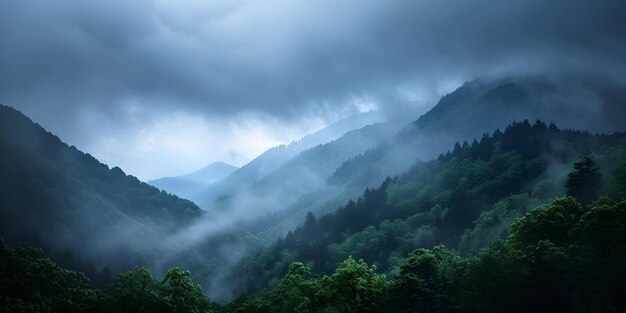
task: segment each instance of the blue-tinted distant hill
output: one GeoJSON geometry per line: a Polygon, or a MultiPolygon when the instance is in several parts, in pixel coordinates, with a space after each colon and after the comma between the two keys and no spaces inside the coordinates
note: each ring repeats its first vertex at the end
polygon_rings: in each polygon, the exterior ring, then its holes
{"type": "Polygon", "coordinates": [[[280,167],[284,164],[304,151],[333,141],[350,131],[380,122],[384,119],[382,113],[375,111],[360,113],[346,118],[336,122],[314,133],[308,135],[299,140],[286,145],[282,145],[271,148],[240,168],[228,175],[218,182],[209,186],[196,194],[189,198],[204,208],[211,208],[222,197],[235,194],[244,190],[244,191],[257,182],[280,167]]]}
{"type": "Polygon", "coordinates": [[[179,176],[158,178],[147,182],[150,184],[168,192],[183,198],[189,199],[194,195],[230,174],[239,168],[223,162],[215,162],[191,173],[179,176]]]}

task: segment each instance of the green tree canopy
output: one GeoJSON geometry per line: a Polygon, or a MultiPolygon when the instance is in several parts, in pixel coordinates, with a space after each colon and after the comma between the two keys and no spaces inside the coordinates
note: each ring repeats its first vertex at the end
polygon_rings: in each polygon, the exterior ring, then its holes
{"type": "Polygon", "coordinates": [[[330,304],[340,312],[348,313],[355,312],[379,312],[388,288],[388,283],[384,275],[379,275],[375,272],[376,266],[369,266],[362,260],[355,260],[350,257],[339,264],[334,274],[326,281],[325,294],[330,304]]]}

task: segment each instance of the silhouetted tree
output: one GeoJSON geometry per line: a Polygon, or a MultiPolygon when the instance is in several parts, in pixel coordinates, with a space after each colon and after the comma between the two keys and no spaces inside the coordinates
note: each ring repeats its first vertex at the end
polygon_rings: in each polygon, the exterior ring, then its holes
{"type": "Polygon", "coordinates": [[[302,228],[303,230],[303,234],[307,241],[308,240],[312,240],[316,236],[317,222],[317,221],[314,215],[310,212],[309,211],[306,217],[305,222],[302,228]]]}
{"type": "Polygon", "coordinates": [[[568,179],[566,183],[567,195],[575,197],[584,206],[589,204],[598,197],[599,186],[600,186],[601,175],[593,160],[588,157],[584,157],[584,159],[574,164],[574,171],[568,175],[568,179]]]}

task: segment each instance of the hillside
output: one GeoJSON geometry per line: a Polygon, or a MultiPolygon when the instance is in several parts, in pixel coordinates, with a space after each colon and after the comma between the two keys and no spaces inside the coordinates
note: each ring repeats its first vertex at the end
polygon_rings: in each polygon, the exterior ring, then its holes
{"type": "MultiPolygon", "coordinates": [[[[607,82],[603,84],[591,79],[583,79],[576,76],[566,77],[554,75],[520,76],[496,79],[479,79],[464,84],[452,92],[442,97],[432,109],[405,127],[391,139],[381,143],[376,147],[354,157],[340,165],[329,180],[335,185],[344,186],[345,190],[360,191],[380,185],[386,178],[398,175],[406,171],[418,160],[432,160],[457,142],[470,141],[496,129],[503,129],[510,121],[535,120],[539,119],[553,122],[563,128],[584,129],[594,133],[598,132],[605,133],[624,130],[623,122],[626,118],[626,109],[623,105],[626,100],[626,95],[621,89],[607,82]]],[[[325,210],[314,209],[313,212],[325,212],[325,210]]]]}
{"type": "Polygon", "coordinates": [[[436,107],[411,124],[395,122],[377,123],[346,132],[330,142],[298,151],[316,140],[273,149],[214,184],[221,191],[231,190],[214,201],[209,215],[192,203],[142,182],[115,167],[111,168],[57,138],[14,109],[1,107],[0,150],[3,160],[0,166],[1,235],[9,244],[37,246],[61,266],[86,273],[97,287],[106,287],[117,273],[141,264],[160,276],[173,266],[192,271],[191,277],[215,300],[224,301],[241,291],[254,292],[277,286],[293,261],[301,261],[315,273],[329,274],[348,257],[362,258],[393,277],[400,272],[403,259],[414,249],[442,244],[462,255],[473,254],[493,240],[507,237],[510,223],[529,209],[563,195],[565,177],[575,161],[591,153],[605,177],[610,177],[611,168],[624,159],[624,134],[600,135],[560,129],[540,123],[516,123],[489,136],[483,135],[485,125],[501,125],[508,115],[496,116],[492,124],[480,120],[483,114],[469,114],[467,110],[493,106],[494,92],[509,95],[494,98],[526,107],[529,103],[515,100],[519,94],[501,84],[477,85],[475,81],[442,98],[436,107]],[[476,141],[462,142],[472,132],[479,134],[476,141]]]}
{"type": "MultiPolygon", "coordinates": [[[[432,160],[457,142],[470,141],[496,129],[503,129],[510,121],[535,120],[540,119],[554,122],[564,128],[585,129],[591,132],[611,132],[624,130],[623,122],[626,118],[626,109],[623,105],[626,100],[626,95],[621,89],[601,80],[585,79],[576,76],[566,77],[547,75],[541,76],[519,76],[495,79],[479,79],[466,83],[440,99],[432,109],[412,122],[404,124],[396,122],[401,131],[389,136],[380,136],[381,140],[368,150],[360,152],[356,151],[325,178],[326,184],[312,188],[295,202],[287,203],[275,202],[280,207],[257,221],[243,226],[268,240],[274,240],[285,235],[288,231],[304,223],[307,211],[319,215],[331,212],[349,200],[358,197],[367,188],[376,188],[388,177],[393,177],[407,171],[415,162],[432,160]]],[[[306,184],[297,185],[305,188],[306,184]]]]}
{"type": "Polygon", "coordinates": [[[464,84],[452,92],[442,97],[432,109],[402,129],[392,140],[382,143],[377,147],[353,158],[338,168],[332,180],[341,184],[355,184],[364,186],[375,181],[380,183],[388,176],[394,176],[406,171],[415,159],[431,160],[457,142],[470,141],[496,129],[503,129],[510,121],[535,120],[539,119],[552,122],[564,128],[586,130],[592,133],[608,133],[624,130],[626,93],[623,89],[608,82],[573,76],[543,75],[545,76],[519,76],[496,79],[479,79],[464,84]]]}
{"type": "MultiPolygon", "coordinates": [[[[570,196],[547,200],[562,192],[546,186],[563,182],[544,179],[535,185],[528,201],[544,199],[546,205],[511,208],[519,218],[501,220],[502,214],[481,214],[481,226],[510,229],[477,255],[461,256],[445,246],[437,245],[429,249],[417,249],[397,255],[395,270],[382,275],[380,267],[350,256],[341,260],[324,275],[315,273],[316,262],[277,263],[275,267],[286,267],[285,274],[274,278],[272,289],[256,295],[243,294],[221,307],[205,297],[188,272],[173,267],[161,278],[154,277],[149,270],[139,267],[119,274],[111,286],[96,290],[82,273],[65,270],[44,257],[38,249],[12,248],[0,241],[0,301],[7,312],[30,311],[79,312],[141,311],[170,312],[456,312],[536,312],[551,311],[618,312],[626,308],[622,296],[626,274],[623,267],[626,223],[626,134],[594,136],[574,131],[563,131],[541,124],[519,123],[467,147],[460,147],[434,161],[416,165],[411,172],[374,190],[366,192],[363,198],[317,221],[311,216],[305,225],[273,248],[295,244],[297,250],[283,251],[282,256],[296,255],[311,248],[307,239],[316,238],[314,244],[334,235],[348,224],[347,236],[353,237],[350,227],[360,228],[383,217],[396,216],[401,218],[371,230],[392,230],[381,237],[370,234],[358,246],[363,251],[385,251],[385,246],[397,247],[398,239],[410,239],[403,244],[417,243],[413,235],[393,236],[414,227],[399,227],[410,206],[419,210],[426,189],[436,193],[444,185],[455,186],[454,194],[463,189],[473,204],[504,196],[508,204],[513,196],[506,196],[507,188],[522,187],[519,183],[537,174],[544,176],[541,161],[548,156],[566,162],[580,153],[591,153],[600,166],[587,157],[566,170],[565,188],[570,196]],[[433,183],[424,182],[423,171],[430,171],[438,176],[433,183]],[[468,188],[469,178],[485,182],[474,188],[468,188]],[[526,175],[518,171],[521,166],[539,169],[526,175]],[[388,206],[380,198],[386,194],[395,196],[388,206]],[[430,184],[416,194],[410,189],[430,184]],[[459,165],[469,165],[465,172],[457,170],[459,165]],[[365,223],[353,218],[356,214],[365,218],[365,223]],[[396,200],[410,201],[401,206],[396,200]],[[488,171],[495,165],[497,172],[488,171]]],[[[425,215],[410,217],[406,222],[426,225],[430,221],[447,219],[448,214],[438,209],[422,211],[425,215]]],[[[252,267],[255,280],[265,269],[252,267]]],[[[459,218],[458,207],[447,211],[459,218]]],[[[376,258],[378,253],[368,253],[368,258],[376,258]]],[[[430,199],[446,199],[440,195],[430,199]]]]}
{"type": "Polygon", "coordinates": [[[626,1],[527,0],[519,1],[458,0],[446,1],[200,1],[196,0],[84,1],[0,1],[0,313],[598,313],[626,313],[626,1]]]}
{"type": "MultiPolygon", "coordinates": [[[[125,174],[122,170],[116,167],[110,168],[89,155],[69,146],[17,111],[8,107],[0,106],[0,146],[3,161],[0,165],[3,222],[9,222],[2,227],[6,239],[24,239],[32,236],[47,240],[51,242],[68,239],[86,239],[78,233],[97,231],[106,232],[106,225],[112,227],[118,222],[142,224],[151,229],[169,231],[177,229],[193,221],[201,215],[202,211],[192,202],[172,196],[125,174]],[[24,222],[18,227],[10,220],[20,220],[24,222]],[[80,221],[94,224],[78,223],[80,221]]],[[[72,245],[69,241],[63,244],[72,245]]]]}
{"type": "Polygon", "coordinates": [[[146,266],[158,273],[173,265],[194,270],[194,276],[208,286],[214,271],[223,263],[226,256],[214,251],[233,246],[254,250],[259,248],[259,242],[244,233],[227,229],[214,235],[215,242],[201,237],[194,243],[167,245],[168,239],[205,219],[204,212],[191,201],[179,198],[127,175],[117,167],[111,168],[77,149],[66,144],[19,112],[9,107],[0,105],[0,200],[0,236],[10,244],[35,246],[42,249],[50,256],[62,265],[85,272],[99,285],[110,283],[111,275],[138,265],[146,266]]]}
{"type": "Polygon", "coordinates": [[[506,237],[510,223],[530,208],[549,201],[565,193],[563,186],[573,163],[586,155],[592,155],[605,177],[609,177],[612,170],[626,158],[626,134],[599,135],[559,129],[553,125],[548,126],[540,122],[533,124],[525,122],[510,125],[504,132],[497,131],[469,144],[456,144],[450,153],[443,154],[436,160],[414,164],[411,170],[395,179],[388,179],[378,188],[366,190],[362,197],[343,206],[333,213],[320,216],[308,215],[304,225],[289,233],[259,255],[242,261],[237,278],[242,282],[241,288],[249,292],[256,292],[268,286],[276,287],[277,278],[287,273],[290,262],[302,262],[318,273],[330,273],[340,261],[350,256],[376,265],[380,271],[396,274],[403,257],[415,249],[443,244],[464,254],[475,253],[493,240],[506,237]]]}

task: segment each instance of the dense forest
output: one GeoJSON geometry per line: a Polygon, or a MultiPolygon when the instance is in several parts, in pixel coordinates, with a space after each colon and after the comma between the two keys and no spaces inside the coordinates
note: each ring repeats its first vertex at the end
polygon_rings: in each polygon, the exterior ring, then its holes
{"type": "Polygon", "coordinates": [[[193,271],[195,279],[205,281],[213,274],[221,256],[214,250],[245,240],[252,247],[259,246],[256,239],[250,238],[240,231],[227,229],[207,240],[199,240],[196,245],[165,244],[167,239],[203,219],[206,213],[191,201],[177,197],[126,174],[118,167],[110,168],[92,156],[68,145],[15,109],[0,105],[0,235],[8,244],[41,248],[51,258],[61,266],[85,273],[97,287],[104,287],[112,281],[116,273],[127,270],[136,265],[145,266],[161,274],[174,265],[193,271]]]}
{"type": "Polygon", "coordinates": [[[532,124],[524,120],[473,142],[459,144],[436,160],[418,163],[408,172],[396,178],[386,180],[378,189],[366,190],[361,198],[318,218],[309,213],[305,224],[255,256],[242,260],[233,279],[240,281],[240,295],[227,304],[219,305],[206,298],[200,286],[193,282],[191,273],[174,266],[158,277],[142,266],[121,273],[106,287],[98,288],[83,274],[60,267],[35,248],[12,247],[2,242],[0,262],[0,301],[4,312],[34,311],[77,312],[433,312],[513,312],[546,311],[587,312],[593,311],[618,312],[626,309],[624,298],[626,275],[623,265],[626,258],[626,134],[598,135],[561,129],[538,121],[532,124]]]}
{"type": "MultiPolygon", "coordinates": [[[[442,245],[427,249],[415,249],[400,264],[398,273],[390,277],[380,274],[376,266],[350,257],[340,263],[330,275],[318,275],[301,262],[293,262],[276,287],[257,296],[241,295],[225,306],[220,306],[205,298],[200,287],[192,282],[189,273],[176,268],[169,269],[162,279],[156,279],[147,269],[138,267],[118,275],[114,283],[104,290],[93,289],[88,279],[82,274],[60,268],[48,259],[42,258],[40,250],[31,248],[12,248],[0,243],[0,292],[3,312],[44,311],[69,312],[385,312],[594,312],[620,312],[626,308],[624,297],[626,276],[623,264],[626,254],[626,167],[623,163],[613,174],[603,196],[588,206],[583,206],[573,197],[558,198],[548,205],[534,208],[512,223],[510,236],[504,241],[495,241],[475,256],[462,257],[442,245]]],[[[581,163],[568,179],[568,186],[579,185],[570,192],[594,192],[594,181],[599,173],[596,168],[581,163]]]]}
{"type": "MultiPolygon", "coordinates": [[[[511,222],[529,209],[565,194],[565,182],[569,168],[576,161],[591,154],[601,171],[607,174],[626,157],[626,135],[622,134],[594,136],[588,133],[559,129],[554,125],[547,125],[539,121],[533,124],[525,121],[510,125],[504,132],[496,131],[490,136],[486,135],[477,141],[455,145],[453,150],[432,161],[418,163],[408,172],[394,179],[388,179],[378,188],[365,191],[362,197],[329,214],[317,218],[309,213],[304,225],[289,233],[257,256],[243,260],[234,280],[240,280],[240,291],[257,292],[266,287],[275,287],[294,261],[303,262],[315,272],[330,274],[339,262],[350,256],[376,265],[379,271],[397,275],[404,257],[416,248],[444,244],[464,255],[477,252],[492,240],[506,238],[511,222]]],[[[589,198],[582,197],[583,203],[588,204],[589,198]]]]}
{"type": "Polygon", "coordinates": [[[626,1],[490,1],[486,0],[406,1],[208,1],[188,0],[92,1],[0,0],[0,253],[0,312],[57,313],[459,313],[508,312],[626,313],[626,14],[626,1]]]}
{"type": "MultiPolygon", "coordinates": [[[[552,122],[562,128],[586,130],[592,133],[611,133],[623,130],[623,121],[626,117],[626,112],[623,107],[626,96],[621,90],[607,89],[606,85],[576,82],[571,76],[565,79],[544,76],[522,75],[495,79],[478,79],[466,83],[439,99],[436,105],[422,116],[406,114],[413,117],[410,121],[392,120],[386,122],[400,130],[383,137],[380,126],[373,134],[366,128],[358,129],[358,133],[368,133],[367,138],[378,136],[380,140],[371,148],[361,152],[355,148],[352,154],[345,154],[345,148],[354,141],[355,132],[347,133],[335,142],[313,148],[305,153],[315,162],[290,162],[290,167],[299,166],[303,168],[274,180],[275,184],[266,186],[263,195],[280,193],[283,189],[294,190],[291,186],[284,187],[283,181],[298,182],[294,177],[303,177],[295,173],[313,173],[318,177],[303,196],[291,204],[281,201],[289,197],[274,197],[282,205],[275,205],[276,201],[272,202],[272,210],[263,217],[238,226],[270,242],[282,237],[304,223],[308,212],[318,217],[332,212],[352,199],[357,199],[366,188],[374,189],[380,186],[387,177],[399,176],[406,172],[419,160],[427,161],[437,158],[438,154],[454,146],[455,142],[472,142],[474,138],[480,139],[485,133],[504,128],[512,121],[535,120],[539,119],[552,122]],[[573,106],[571,95],[583,90],[596,95],[598,103],[573,106]],[[344,153],[343,159],[333,157],[344,153]]],[[[248,201],[239,206],[248,212],[248,201]]],[[[302,181],[311,182],[310,178],[306,177],[302,181]]]]}

